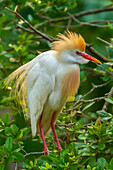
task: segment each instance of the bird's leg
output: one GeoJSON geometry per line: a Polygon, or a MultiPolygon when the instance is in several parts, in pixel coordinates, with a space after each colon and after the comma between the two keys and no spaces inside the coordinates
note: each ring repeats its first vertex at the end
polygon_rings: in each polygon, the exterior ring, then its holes
{"type": "Polygon", "coordinates": [[[44,133],[41,121],[42,121],[42,113],[41,115],[39,125],[40,126],[40,130],[42,138],[44,145],[44,155],[49,155],[49,151],[46,144],[44,133]]]}
{"type": "Polygon", "coordinates": [[[55,123],[54,125],[56,113],[55,111],[52,116],[51,126],[52,128],[53,133],[55,137],[56,143],[57,141],[58,151],[62,150],[62,149],[59,142],[55,128],[55,123]]]}

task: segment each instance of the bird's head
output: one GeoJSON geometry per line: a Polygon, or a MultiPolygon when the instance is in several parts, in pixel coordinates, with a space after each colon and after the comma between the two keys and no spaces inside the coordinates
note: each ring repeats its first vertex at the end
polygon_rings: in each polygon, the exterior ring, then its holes
{"type": "Polygon", "coordinates": [[[53,47],[54,50],[57,51],[57,56],[61,62],[66,63],[73,63],[82,64],[86,63],[90,60],[95,62],[101,64],[101,62],[95,58],[91,56],[86,53],[85,52],[85,42],[81,35],[77,35],[76,33],[70,32],[69,31],[65,34],[67,35],[59,34],[58,37],[60,38],[52,43],[53,47]]]}

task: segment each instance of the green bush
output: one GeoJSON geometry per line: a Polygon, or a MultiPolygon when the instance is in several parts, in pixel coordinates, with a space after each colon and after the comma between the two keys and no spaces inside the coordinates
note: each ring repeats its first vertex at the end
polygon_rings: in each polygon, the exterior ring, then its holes
{"type": "Polygon", "coordinates": [[[6,0],[1,0],[0,5],[0,170],[9,169],[28,169],[45,170],[43,169],[74,170],[113,170],[113,54],[112,23],[112,3],[104,0],[102,4],[96,0],[91,2],[87,1],[64,0],[44,1],[34,0],[36,1],[6,0]],[[90,62],[86,65],[81,65],[81,84],[77,95],[69,98],[65,106],[56,123],[56,130],[63,150],[59,153],[52,133],[46,137],[47,146],[51,152],[49,156],[43,156],[43,143],[38,136],[32,138],[31,133],[30,122],[25,121],[21,108],[18,104],[15,96],[10,96],[11,85],[6,84],[6,88],[4,88],[4,80],[9,74],[20,66],[28,62],[42,52],[51,49],[50,41],[38,34],[34,34],[33,30],[31,29],[16,16],[5,8],[6,6],[12,10],[14,10],[16,5],[18,5],[17,11],[32,25],[39,31],[48,37],[52,41],[59,32],[64,33],[67,29],[81,34],[89,45],[87,43],[87,52],[101,60],[103,64],[100,66],[90,62]],[[101,41],[96,39],[96,37],[102,37],[101,41]],[[92,42],[94,43],[94,47],[92,46],[92,42]],[[6,113],[8,109],[10,113],[6,113]],[[98,12],[99,9],[102,12],[98,12]],[[85,15],[83,11],[86,11],[85,15]],[[97,8],[96,13],[95,8],[97,8]]]}

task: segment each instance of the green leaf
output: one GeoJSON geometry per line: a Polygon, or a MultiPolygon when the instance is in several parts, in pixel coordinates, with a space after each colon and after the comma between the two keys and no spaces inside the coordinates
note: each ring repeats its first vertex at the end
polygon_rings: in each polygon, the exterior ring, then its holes
{"type": "Polygon", "coordinates": [[[98,146],[99,150],[104,150],[105,148],[105,144],[101,143],[99,143],[98,146]]]}
{"type": "Polygon", "coordinates": [[[102,157],[97,160],[97,164],[103,169],[105,167],[106,159],[102,157]]]}
{"type": "Polygon", "coordinates": [[[93,167],[92,170],[96,170],[96,167],[93,167]]]}
{"type": "Polygon", "coordinates": [[[110,149],[110,153],[113,154],[113,149],[110,149]]]}
{"type": "Polygon", "coordinates": [[[0,43],[0,53],[2,53],[3,49],[3,47],[0,43]]]}
{"type": "Polygon", "coordinates": [[[17,139],[19,139],[23,137],[23,129],[20,129],[17,134],[17,139]]]}
{"type": "Polygon", "coordinates": [[[109,54],[113,59],[113,49],[108,46],[106,48],[109,53],[109,54]]]}
{"type": "Polygon", "coordinates": [[[87,165],[87,170],[91,170],[91,169],[90,165],[87,165]]]}
{"type": "Polygon", "coordinates": [[[11,153],[7,161],[9,162],[7,163],[12,163],[14,161],[14,157],[12,153],[11,153]]]}
{"type": "Polygon", "coordinates": [[[10,151],[12,150],[12,138],[10,137],[9,136],[6,140],[5,144],[7,149],[10,151]]]}
{"type": "Polygon", "coordinates": [[[14,124],[13,123],[10,127],[12,131],[13,135],[16,135],[18,131],[18,127],[14,124]]]}
{"type": "Polygon", "coordinates": [[[82,111],[84,111],[93,105],[95,102],[93,102],[89,104],[85,107],[84,107],[82,111]]]}
{"type": "Polygon", "coordinates": [[[94,167],[92,166],[94,166],[96,162],[96,158],[94,156],[90,158],[88,162],[90,166],[94,167]]]}
{"type": "Polygon", "coordinates": [[[82,140],[84,140],[88,138],[87,135],[88,134],[83,133],[79,135],[78,138],[82,140]]]}
{"type": "Polygon", "coordinates": [[[0,164],[0,170],[4,170],[5,166],[5,163],[1,163],[3,164],[0,164]]]}
{"type": "Polygon", "coordinates": [[[12,136],[12,131],[10,127],[6,127],[5,130],[5,135],[8,136],[12,136]]]}
{"type": "Polygon", "coordinates": [[[113,30],[113,26],[109,21],[108,23],[109,29],[113,30]]]}
{"type": "Polygon", "coordinates": [[[24,129],[23,130],[23,137],[27,136],[30,132],[31,130],[31,128],[26,128],[24,129]]]}
{"type": "MultiPolygon", "coordinates": [[[[13,100],[17,97],[4,97],[1,101],[1,103],[8,103],[12,101],[15,101],[13,100]]],[[[7,82],[5,85],[7,86],[7,82]]]]}
{"type": "Polygon", "coordinates": [[[4,116],[3,120],[6,125],[9,123],[9,113],[6,113],[4,116]]]}
{"type": "Polygon", "coordinates": [[[14,157],[17,161],[21,161],[20,162],[24,160],[24,155],[22,153],[18,152],[13,152],[14,157]]]}
{"type": "Polygon", "coordinates": [[[105,98],[105,102],[106,101],[112,104],[113,104],[113,99],[112,101],[113,98],[109,99],[111,98],[105,98]]]}
{"type": "Polygon", "coordinates": [[[98,116],[103,117],[112,117],[112,114],[109,113],[103,110],[100,110],[96,112],[98,116]]]}
{"type": "Polygon", "coordinates": [[[110,161],[110,167],[112,170],[113,166],[113,157],[110,161]]]}

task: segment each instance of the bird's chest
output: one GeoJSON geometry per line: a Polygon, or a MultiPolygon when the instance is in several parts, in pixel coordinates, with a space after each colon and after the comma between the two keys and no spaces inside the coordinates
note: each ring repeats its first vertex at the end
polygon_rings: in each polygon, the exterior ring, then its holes
{"type": "Polygon", "coordinates": [[[51,108],[52,108],[57,111],[58,110],[63,107],[66,102],[67,98],[70,96],[74,95],[77,91],[79,86],[80,78],[79,71],[79,67],[77,66],[72,66],[74,67],[69,67],[65,68],[63,67],[59,68],[58,72],[56,73],[55,80],[55,84],[54,89],[48,99],[48,103],[50,107],[51,108]]]}

